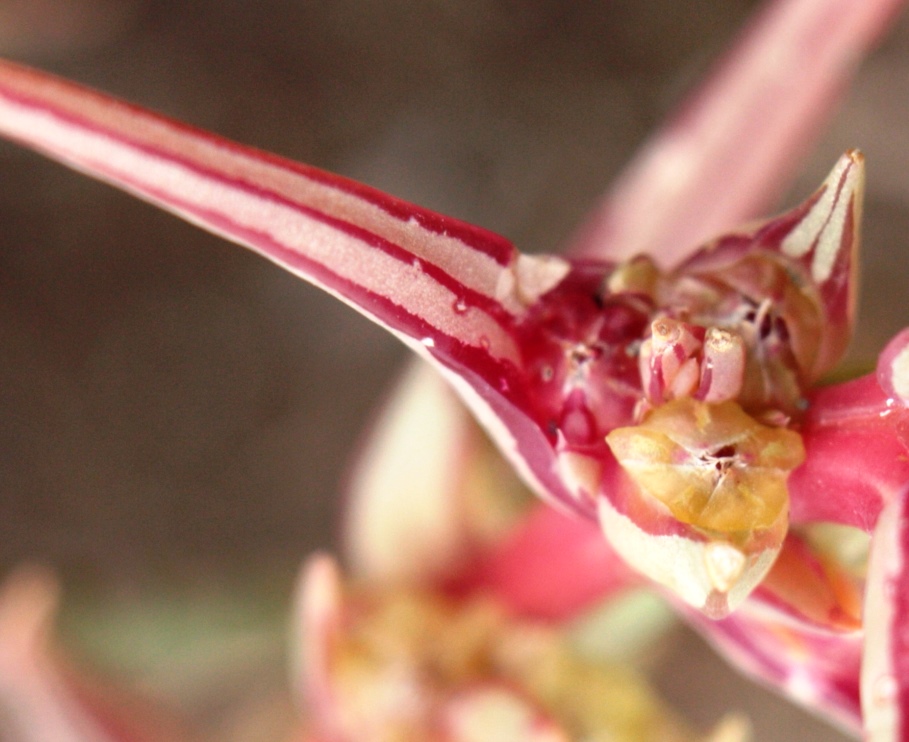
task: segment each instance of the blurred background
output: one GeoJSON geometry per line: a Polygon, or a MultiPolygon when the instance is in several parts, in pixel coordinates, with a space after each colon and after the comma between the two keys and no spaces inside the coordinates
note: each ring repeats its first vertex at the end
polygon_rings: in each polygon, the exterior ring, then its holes
{"type": "MultiPolygon", "coordinates": [[[[25,560],[41,560],[60,571],[68,591],[63,627],[96,662],[116,666],[213,727],[281,716],[283,621],[294,575],[304,554],[336,544],[344,469],[361,432],[406,357],[401,346],[353,312],[253,255],[11,145],[0,143],[0,571],[25,560]]],[[[258,0],[0,0],[0,52],[244,142],[328,169],[506,235],[526,251],[554,251],[648,133],[701,75],[758,3],[741,0],[258,0]]],[[[843,150],[860,146],[869,160],[862,312],[851,363],[870,363],[888,336],[908,322],[905,307],[909,206],[909,24],[904,20],[863,68],[842,110],[782,205],[809,194],[843,150]]],[[[832,740],[831,731],[733,676],[698,640],[681,630],[665,655],[657,682],[694,721],[707,725],[730,707],[755,715],[759,740],[832,740]]]]}

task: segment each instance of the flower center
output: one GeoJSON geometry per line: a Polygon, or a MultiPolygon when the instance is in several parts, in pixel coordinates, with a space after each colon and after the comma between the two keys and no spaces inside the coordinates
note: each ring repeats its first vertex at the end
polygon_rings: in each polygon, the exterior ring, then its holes
{"type": "Polygon", "coordinates": [[[786,515],[788,501],[786,482],[789,472],[804,460],[804,451],[800,436],[793,431],[762,425],[745,413],[737,403],[729,401],[717,404],[705,403],[688,397],[668,402],[653,410],[640,424],[617,429],[608,434],[607,442],[618,461],[640,490],[664,504],[677,520],[733,540],[743,540],[754,531],[770,528],[786,515]]]}

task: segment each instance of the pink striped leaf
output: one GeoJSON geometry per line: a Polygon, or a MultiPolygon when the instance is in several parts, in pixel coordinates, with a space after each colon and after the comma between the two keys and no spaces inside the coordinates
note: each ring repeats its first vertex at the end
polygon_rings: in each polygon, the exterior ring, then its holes
{"type": "Polygon", "coordinates": [[[578,232],[572,245],[575,254],[620,259],[648,253],[664,267],[675,265],[700,244],[763,213],[784,190],[802,160],[806,146],[818,136],[846,85],[857,62],[869,51],[904,4],[904,0],[775,0],[760,11],[708,78],[636,156],[601,203],[578,232]]]}
{"type": "Polygon", "coordinates": [[[865,599],[865,642],[861,673],[861,701],[867,742],[904,742],[909,739],[909,572],[909,498],[905,489],[884,508],[874,533],[868,571],[868,581],[865,599]]]}
{"type": "Polygon", "coordinates": [[[443,369],[496,435],[497,440],[540,491],[570,501],[552,467],[552,451],[530,404],[522,371],[522,340],[516,328],[532,304],[565,277],[571,267],[561,259],[523,257],[502,237],[406,203],[349,180],[232,143],[45,74],[4,62],[0,64],[0,133],[177,214],[190,221],[248,247],[344,300],[394,333],[418,353],[443,369]]]}

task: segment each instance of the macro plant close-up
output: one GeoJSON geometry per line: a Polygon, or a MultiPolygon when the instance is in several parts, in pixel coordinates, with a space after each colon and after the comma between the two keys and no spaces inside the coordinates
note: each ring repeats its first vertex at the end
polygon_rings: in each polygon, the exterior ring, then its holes
{"type": "Polygon", "coordinates": [[[5,457],[0,528],[0,737],[18,742],[163,740],[531,742],[656,740],[909,739],[909,433],[909,331],[901,314],[909,184],[905,168],[909,31],[900,0],[771,0],[761,3],[335,3],[317,9],[276,2],[257,12],[238,4],[49,0],[36,6],[0,3],[8,24],[0,64],[2,308],[5,457]]]}

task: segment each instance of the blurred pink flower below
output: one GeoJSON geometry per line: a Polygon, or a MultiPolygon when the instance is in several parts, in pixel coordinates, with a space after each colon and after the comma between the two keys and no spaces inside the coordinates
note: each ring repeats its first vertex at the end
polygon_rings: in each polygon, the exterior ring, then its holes
{"type": "MultiPolygon", "coordinates": [[[[578,739],[627,741],[656,740],[675,742],[698,739],[679,719],[662,707],[632,667],[586,658],[570,645],[570,638],[552,627],[510,618],[490,599],[452,601],[424,590],[349,591],[341,585],[335,566],[326,558],[312,560],[305,576],[303,620],[309,639],[304,652],[306,697],[315,710],[316,724],[330,740],[415,740],[462,742],[559,742],[578,739]]],[[[747,739],[747,726],[739,719],[730,719],[709,736],[715,742],[747,739]]]]}
{"type": "MultiPolygon", "coordinates": [[[[421,364],[401,380],[363,454],[349,494],[346,542],[355,559],[353,579],[345,581],[330,556],[312,556],[301,577],[295,622],[298,639],[296,679],[303,707],[311,710],[313,728],[327,740],[554,741],[561,740],[692,740],[697,738],[678,718],[663,708],[635,670],[618,662],[631,659],[662,625],[643,615],[634,627],[623,627],[606,612],[598,629],[615,636],[611,659],[579,650],[577,621],[610,596],[615,599],[641,584],[627,569],[608,570],[617,561],[594,527],[581,521],[573,522],[534,501],[510,472],[497,467],[493,451],[439,378],[421,364]],[[440,475],[414,481],[409,470],[392,466],[403,453],[432,464],[440,475]],[[547,540],[550,568],[533,569],[534,554],[547,540]],[[560,568],[585,564],[595,567],[573,579],[560,568]],[[429,436],[419,436],[429,411],[437,428],[429,436]],[[412,517],[415,497],[421,516],[412,517]],[[562,615],[551,613],[555,601],[562,615]]],[[[710,737],[717,742],[746,739],[747,726],[732,718],[710,737]]]]}
{"type": "MultiPolygon", "coordinates": [[[[904,577],[909,475],[909,332],[898,334],[880,356],[875,373],[843,384],[819,386],[845,351],[852,329],[864,175],[862,154],[848,151],[807,201],[773,219],[749,223],[792,173],[796,159],[836,100],[852,68],[901,5],[897,0],[775,0],[761,13],[713,77],[631,166],[562,257],[522,255],[505,239],[330,174],[251,150],[12,63],[0,63],[0,132],[254,250],[350,304],[401,339],[450,383],[527,485],[576,520],[528,501],[495,466],[453,399],[414,372],[388,413],[353,480],[347,539],[356,585],[348,589],[331,560],[317,556],[306,571],[298,612],[297,682],[315,733],[324,741],[432,739],[442,740],[693,739],[628,671],[572,653],[569,621],[644,584],[658,590],[735,665],[807,707],[876,742],[907,738],[909,595],[904,577]],[[859,532],[871,533],[870,561],[848,554],[859,532]],[[619,686],[632,700],[611,705],[619,686]]],[[[18,715],[20,691],[48,719],[84,702],[51,671],[30,685],[25,663],[13,662],[7,704],[18,715]]],[[[131,739],[117,729],[62,721],[72,740],[131,739]]],[[[713,740],[742,739],[746,730],[734,721],[717,729],[713,740]]]]}

